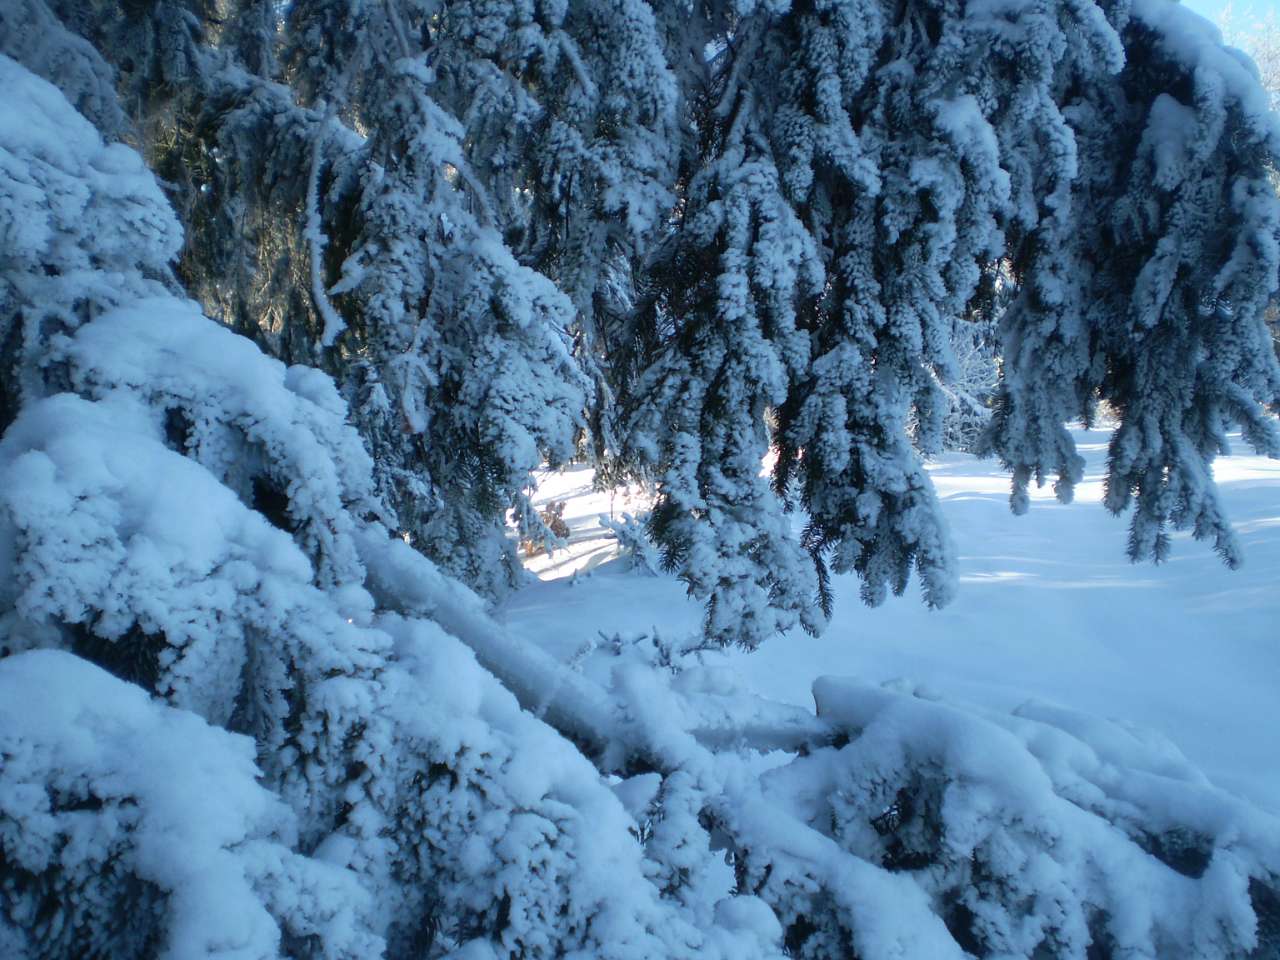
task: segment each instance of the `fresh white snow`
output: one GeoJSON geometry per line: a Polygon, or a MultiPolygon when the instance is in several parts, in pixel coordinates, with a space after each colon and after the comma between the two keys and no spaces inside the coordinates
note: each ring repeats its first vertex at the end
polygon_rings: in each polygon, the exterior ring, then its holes
{"type": "MultiPolygon", "coordinates": [[[[835,614],[824,636],[812,638],[797,630],[774,638],[753,653],[706,654],[734,668],[756,692],[787,702],[812,706],[811,686],[820,675],[850,676],[871,684],[902,677],[953,700],[1006,711],[1032,699],[1152,729],[1171,739],[1217,785],[1280,812],[1280,616],[1280,462],[1246,454],[1243,444],[1215,464],[1215,475],[1246,556],[1241,570],[1228,571],[1208,545],[1178,534],[1172,556],[1165,565],[1129,564],[1124,555],[1127,519],[1110,516],[1100,505],[1108,432],[1079,430],[1074,436],[1088,467],[1072,504],[1059,504],[1048,487],[1036,492],[1028,516],[1014,517],[1008,509],[1008,480],[995,463],[956,453],[939,457],[929,468],[959,552],[961,588],[957,600],[941,611],[926,610],[914,585],[875,610],[860,604],[855,577],[837,577],[835,614]]],[[[630,497],[592,492],[590,473],[582,469],[544,475],[537,503],[563,500],[570,534],[567,548],[526,562],[540,578],[506,603],[499,615],[514,629],[567,660],[581,659],[605,630],[626,637],[656,631],[669,641],[694,641],[703,611],[671,576],[649,576],[617,554],[616,545],[597,517],[643,511],[646,500],[638,489],[630,497]]]]}

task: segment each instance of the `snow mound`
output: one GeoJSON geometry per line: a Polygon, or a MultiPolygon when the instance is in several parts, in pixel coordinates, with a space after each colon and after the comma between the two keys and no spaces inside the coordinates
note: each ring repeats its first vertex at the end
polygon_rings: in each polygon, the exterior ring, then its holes
{"type": "Polygon", "coordinates": [[[292,811],[259,783],[252,741],[211,726],[193,714],[161,705],[139,689],[74,656],[55,651],[37,651],[0,659],[0,861],[6,865],[0,944],[17,929],[34,957],[100,956],[264,960],[279,957],[283,941],[315,937],[325,942],[324,957],[356,960],[378,955],[383,944],[368,928],[371,899],[349,872],[293,853],[296,835],[292,811]]]}
{"type": "Polygon", "coordinates": [[[149,298],[113,310],[79,329],[54,355],[69,365],[71,384],[83,395],[97,399],[122,390],[163,412],[167,443],[203,465],[248,504],[268,516],[275,524],[298,535],[299,543],[316,564],[318,581],[327,586],[358,581],[362,575],[352,537],[361,515],[375,512],[370,477],[372,463],[356,431],[346,422],[347,408],[331,380],[316,369],[303,366],[288,367],[262,353],[252,342],[206,319],[196,304],[171,298],[149,298]]]}
{"type": "MultiPolygon", "coordinates": [[[[1055,707],[1029,703],[1010,714],[956,707],[900,683],[875,687],[849,679],[821,678],[813,689],[819,715],[848,736],[846,746],[826,748],[766,775],[766,793],[783,805],[806,810],[808,821],[857,857],[916,880],[960,947],[981,956],[1110,956],[1176,958],[1241,957],[1280,932],[1273,907],[1280,882],[1280,820],[1238,801],[1209,784],[1168,741],[1151,734],[1055,707]]],[[[779,881],[765,873],[758,881],[763,890],[779,881]]]]}

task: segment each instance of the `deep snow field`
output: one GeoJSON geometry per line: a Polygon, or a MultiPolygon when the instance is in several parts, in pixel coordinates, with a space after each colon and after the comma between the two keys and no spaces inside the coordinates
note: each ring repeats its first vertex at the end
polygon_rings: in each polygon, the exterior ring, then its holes
{"type": "MultiPolygon", "coordinates": [[[[739,672],[750,687],[771,698],[812,707],[811,684],[820,675],[845,675],[876,683],[904,677],[952,701],[1007,710],[1029,700],[1044,701],[1151,729],[1170,739],[1216,784],[1280,813],[1280,463],[1248,454],[1243,443],[1214,465],[1223,500],[1245,549],[1245,564],[1236,572],[1225,568],[1209,545],[1178,534],[1170,561],[1162,565],[1130,564],[1125,557],[1127,519],[1110,516],[1100,505],[1108,432],[1080,431],[1076,441],[1089,466],[1072,504],[1059,504],[1048,486],[1037,493],[1026,516],[1014,517],[1008,507],[1009,482],[996,463],[957,453],[940,457],[929,467],[960,557],[960,596],[941,612],[926,609],[913,582],[906,594],[872,610],[861,603],[853,575],[835,579],[836,606],[831,624],[819,639],[797,631],[773,638],[754,653],[709,654],[739,672]]],[[[599,629],[627,636],[656,631],[670,640],[697,636],[702,606],[686,597],[683,585],[671,576],[647,574],[618,554],[616,540],[596,520],[602,514],[640,513],[647,504],[639,490],[628,496],[592,492],[590,471],[574,469],[542,476],[539,504],[563,500],[570,533],[568,548],[526,561],[539,578],[510,599],[497,614],[518,635],[530,638],[569,661],[600,640],[599,629]]]]}

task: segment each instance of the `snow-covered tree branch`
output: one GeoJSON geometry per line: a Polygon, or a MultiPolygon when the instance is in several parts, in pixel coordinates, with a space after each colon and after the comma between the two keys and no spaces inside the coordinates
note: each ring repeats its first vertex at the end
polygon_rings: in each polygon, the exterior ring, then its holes
{"type": "Polygon", "coordinates": [[[1038,702],[1005,711],[951,702],[915,686],[815,676],[811,710],[750,692],[711,655],[828,623],[834,576],[850,573],[871,605],[919,580],[927,605],[944,606],[959,590],[955,550],[926,466],[958,408],[1013,477],[1015,510],[1051,475],[1065,500],[1083,473],[1068,421],[1114,410],[1105,506],[1131,515],[1130,556],[1165,560],[1174,528],[1210,541],[1231,566],[1243,556],[1211,474],[1232,430],[1261,452],[1280,457],[1280,375],[1263,316],[1280,280],[1280,201],[1268,180],[1280,154],[1280,126],[1253,71],[1202,21],[1168,0],[825,0],[818,2],[267,0],[0,0],[0,684],[0,956],[20,958],[673,958],[1267,958],[1280,949],[1280,819],[1218,788],[1161,737],[1038,702]],[[642,481],[655,494],[646,532],[706,615],[698,638],[624,637],[602,621],[572,659],[535,644],[495,604],[525,579],[516,544],[558,538],[534,500],[536,470],[585,458],[604,482],[642,481]]]}

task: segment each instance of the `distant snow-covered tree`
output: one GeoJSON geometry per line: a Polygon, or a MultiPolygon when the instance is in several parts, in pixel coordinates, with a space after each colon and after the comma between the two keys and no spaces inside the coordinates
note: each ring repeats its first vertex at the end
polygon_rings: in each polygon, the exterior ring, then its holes
{"type": "Polygon", "coordinates": [[[1236,10],[1232,4],[1228,4],[1219,17],[1218,24],[1227,43],[1246,52],[1257,68],[1260,82],[1269,95],[1273,110],[1280,110],[1280,16],[1274,9],[1259,15],[1252,15],[1236,10]]]}
{"type": "Polygon", "coordinates": [[[957,321],[954,325],[950,344],[955,360],[955,373],[941,386],[948,406],[943,428],[942,444],[945,449],[970,452],[977,447],[990,421],[999,374],[999,360],[994,319],[976,310],[972,318],[957,321]]]}

